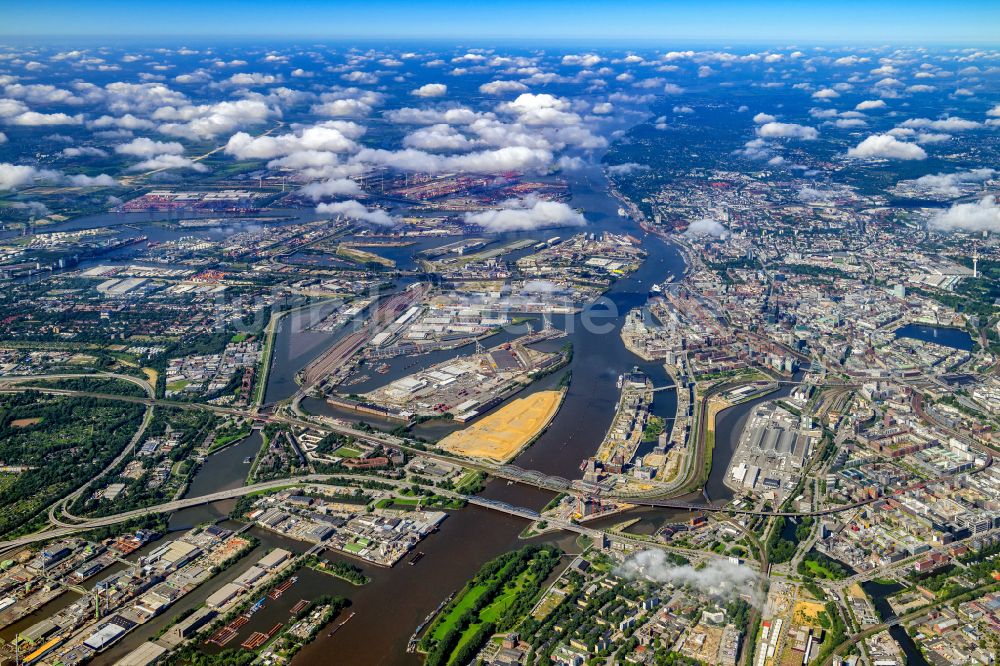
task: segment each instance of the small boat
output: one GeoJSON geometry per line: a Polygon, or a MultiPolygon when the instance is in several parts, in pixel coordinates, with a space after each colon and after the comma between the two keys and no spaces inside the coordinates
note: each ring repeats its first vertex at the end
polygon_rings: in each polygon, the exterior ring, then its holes
{"type": "Polygon", "coordinates": [[[660,284],[655,283],[649,288],[649,293],[653,295],[659,294],[662,292],[662,288],[660,284]]]}
{"type": "Polygon", "coordinates": [[[243,461],[244,464],[250,464],[253,462],[254,456],[247,456],[243,461]]]}
{"type": "Polygon", "coordinates": [[[616,385],[618,389],[621,389],[623,385],[624,379],[624,375],[619,375],[616,385]]]}
{"type": "Polygon", "coordinates": [[[334,634],[356,615],[356,612],[352,612],[347,618],[335,626],[327,635],[329,637],[333,636],[334,634]]]}

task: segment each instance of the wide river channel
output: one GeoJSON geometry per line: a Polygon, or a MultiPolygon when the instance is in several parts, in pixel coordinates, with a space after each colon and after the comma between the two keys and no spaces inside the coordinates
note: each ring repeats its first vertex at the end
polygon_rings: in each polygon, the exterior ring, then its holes
{"type": "MultiPolygon", "coordinates": [[[[645,305],[651,285],[684,275],[685,262],[677,246],[657,236],[644,234],[634,222],[618,215],[619,204],[608,192],[607,182],[599,168],[593,168],[572,174],[570,205],[585,212],[587,227],[503,235],[500,243],[521,238],[546,239],[582,231],[628,233],[640,238],[648,257],[636,273],[618,281],[589,313],[551,317],[552,324],[568,332],[565,338],[543,343],[557,349],[568,341],[573,344],[572,379],[564,404],[546,432],[514,461],[521,467],[571,479],[579,477],[581,460],[595,452],[613,418],[619,392],[615,384],[619,375],[637,366],[651,377],[657,388],[671,383],[661,364],[646,363],[626,350],[618,334],[627,311],[645,305]]],[[[420,657],[406,652],[407,641],[416,626],[448,595],[461,587],[485,560],[526,543],[519,538],[526,521],[475,506],[452,512],[439,531],[418,546],[426,555],[414,566],[403,563],[391,569],[362,565],[372,582],[360,587],[311,571],[302,572],[299,582],[277,601],[268,601],[230,645],[237,645],[250,633],[288,620],[288,608],[298,600],[329,593],[350,597],[352,618],[331,636],[325,631],[293,660],[296,666],[318,664],[420,664],[420,657]]],[[[340,333],[320,333],[300,323],[316,319],[292,316],[282,321],[265,395],[268,402],[284,399],[295,392],[294,374],[339,338],[340,333]]],[[[262,541],[257,551],[185,598],[165,615],[140,627],[100,657],[97,663],[111,663],[160,631],[177,613],[202,603],[208,595],[252,565],[266,549],[279,546],[303,553],[310,544],[291,541],[255,528],[250,531],[262,541]]],[[[249,467],[243,461],[255,453],[262,440],[257,433],[209,458],[195,478],[188,494],[195,496],[242,485],[249,467]]],[[[705,493],[715,502],[731,497],[722,482],[738,439],[739,431],[754,403],[745,403],[719,416],[713,467],[705,493]]],[[[352,388],[360,393],[432,364],[472,351],[465,348],[391,360],[388,371],[352,388]]],[[[484,491],[485,496],[540,510],[552,497],[551,492],[495,480],[484,491]]],[[[228,515],[232,501],[178,512],[171,517],[169,538],[176,538],[182,529],[228,515]]],[[[606,520],[606,524],[639,517],[632,529],[650,533],[664,524],[688,519],[689,513],[669,510],[647,509],[606,520]]],[[[672,389],[655,393],[654,414],[673,417],[676,397],[672,389]]],[[[357,419],[357,415],[339,414],[323,401],[308,399],[302,403],[306,410],[357,419]]],[[[401,269],[410,269],[416,248],[396,248],[392,254],[401,269]]],[[[30,619],[32,623],[68,604],[72,597],[64,595],[30,619]]],[[[579,550],[572,535],[548,536],[569,552],[579,550]]],[[[489,347],[524,332],[517,329],[498,334],[483,343],[489,347]]],[[[450,429],[436,424],[416,433],[434,439],[450,429]]],[[[560,371],[527,390],[542,390],[559,382],[560,371]]]]}

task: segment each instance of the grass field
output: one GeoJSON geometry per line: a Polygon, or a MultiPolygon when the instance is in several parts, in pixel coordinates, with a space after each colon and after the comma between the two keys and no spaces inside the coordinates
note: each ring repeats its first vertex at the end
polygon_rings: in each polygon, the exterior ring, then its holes
{"type": "MultiPolygon", "coordinates": [[[[456,601],[447,614],[435,625],[432,636],[439,641],[450,629],[454,627],[465,612],[471,608],[487,589],[486,583],[481,583],[471,588],[456,601]]],[[[503,592],[498,595],[496,599],[480,612],[480,617],[495,606],[503,598],[509,599],[506,586],[503,592]]],[[[502,577],[512,570],[517,564],[514,560],[506,564],[495,576],[502,577]]],[[[463,634],[463,639],[472,634],[474,629],[463,634]]],[[[519,581],[526,572],[522,572],[522,574],[516,577],[514,581],[519,581]]]]}
{"type": "Polygon", "coordinates": [[[245,429],[234,434],[221,436],[214,439],[208,450],[209,454],[216,452],[237,441],[243,440],[244,439],[252,434],[252,429],[245,429]]]}
{"type": "MultiPolygon", "coordinates": [[[[459,652],[476,633],[482,625],[488,622],[496,622],[503,616],[507,609],[517,598],[527,584],[534,580],[534,575],[529,571],[522,571],[518,576],[504,587],[504,591],[499,594],[487,607],[479,611],[479,622],[475,622],[466,627],[453,652],[459,652]]],[[[453,659],[449,664],[455,664],[453,659]]]]}
{"type": "Polygon", "coordinates": [[[16,481],[18,474],[12,474],[0,473],[0,492],[7,490],[16,481]]]}
{"type": "Polygon", "coordinates": [[[383,498],[376,503],[376,508],[381,509],[386,509],[394,507],[415,507],[420,503],[419,500],[406,498],[383,498]]]}
{"type": "Polygon", "coordinates": [[[344,445],[334,451],[335,456],[346,458],[357,458],[362,455],[362,451],[356,448],[344,445]]]}
{"type": "Polygon", "coordinates": [[[359,542],[352,542],[344,545],[343,548],[346,551],[353,554],[357,554],[366,548],[368,544],[359,542]]]}
{"type": "Polygon", "coordinates": [[[471,492],[476,493],[474,489],[481,486],[485,477],[484,473],[477,471],[468,471],[455,483],[455,491],[460,493],[471,492]]]}
{"type": "Polygon", "coordinates": [[[815,560],[805,560],[804,563],[811,573],[822,578],[830,580],[837,580],[842,578],[815,560]]]}
{"type": "MultiPolygon", "coordinates": [[[[485,622],[494,622],[501,617],[507,608],[516,598],[527,585],[534,582],[534,575],[529,569],[525,569],[506,584],[503,590],[487,606],[480,610],[479,615],[480,622],[472,624],[463,634],[463,641],[474,634],[479,625],[485,622]]],[[[435,639],[440,639],[454,626],[465,612],[471,608],[487,589],[486,583],[482,583],[473,587],[460,597],[445,616],[437,623],[432,634],[435,639]]],[[[518,564],[512,560],[497,573],[497,577],[502,577],[507,574],[518,564]]]]}
{"type": "Polygon", "coordinates": [[[551,546],[530,545],[500,555],[483,564],[477,572],[435,618],[419,641],[418,650],[424,654],[426,666],[462,666],[470,662],[481,646],[497,635],[517,629],[542,593],[541,587],[560,561],[563,551],[551,546]]]}
{"type": "Polygon", "coordinates": [[[550,613],[562,602],[565,597],[565,593],[557,589],[553,589],[538,606],[532,615],[535,619],[540,620],[544,619],[550,613]]]}
{"type": "Polygon", "coordinates": [[[535,576],[530,570],[526,570],[517,576],[512,582],[507,585],[502,593],[495,598],[493,602],[480,612],[480,618],[485,622],[494,622],[499,619],[510,605],[525,588],[527,585],[535,583],[535,576]]]}
{"type": "Polygon", "coordinates": [[[439,640],[451,629],[456,625],[458,621],[465,612],[473,607],[474,603],[478,600],[487,589],[486,584],[480,584],[467,591],[452,607],[449,612],[435,627],[432,635],[435,639],[439,640]]]}

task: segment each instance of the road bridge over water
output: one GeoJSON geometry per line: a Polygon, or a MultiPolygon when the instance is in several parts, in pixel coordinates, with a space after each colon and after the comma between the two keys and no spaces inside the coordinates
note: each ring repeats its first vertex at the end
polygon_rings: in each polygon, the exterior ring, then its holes
{"type": "MultiPolygon", "coordinates": [[[[32,390],[58,395],[80,395],[103,399],[126,401],[152,406],[190,410],[206,410],[222,415],[234,416],[267,423],[281,423],[299,428],[338,433],[370,444],[395,447],[415,456],[422,456],[471,470],[484,472],[495,477],[553,492],[580,495],[598,495],[627,504],[692,511],[740,515],[793,517],[830,515],[873,503],[881,498],[873,498],[852,504],[837,505],[806,511],[771,511],[744,509],[665,498],[633,497],[613,493],[608,487],[546,474],[536,470],[527,470],[511,464],[500,465],[446,455],[417,446],[405,439],[385,433],[359,430],[327,418],[313,419],[274,413],[261,413],[200,403],[189,403],[137,396],[126,396],[74,390],[23,386],[25,379],[42,380],[56,377],[37,376],[16,381],[0,381],[0,391],[14,392],[32,390]]],[[[57,528],[6,542],[0,542],[0,550],[45,540],[88,529],[114,524],[152,512],[171,512],[216,501],[236,498],[252,492],[302,481],[321,481],[330,475],[310,475],[292,481],[285,479],[220,492],[195,498],[184,498],[152,507],[73,524],[54,519],[57,528]]],[[[975,473],[990,466],[994,460],[987,450],[985,464],[967,473],[975,473]]],[[[915,399],[918,415],[922,412],[919,400],[915,399]]]]}

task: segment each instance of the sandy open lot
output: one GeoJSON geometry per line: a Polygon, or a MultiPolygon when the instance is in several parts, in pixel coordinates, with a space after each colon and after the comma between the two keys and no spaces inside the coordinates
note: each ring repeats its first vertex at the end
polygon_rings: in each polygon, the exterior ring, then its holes
{"type": "Polygon", "coordinates": [[[444,438],[439,444],[445,450],[461,455],[502,463],[509,461],[545,428],[557,412],[563,397],[563,391],[540,391],[525,397],[516,399],[468,427],[444,438]]]}

